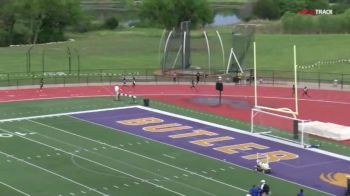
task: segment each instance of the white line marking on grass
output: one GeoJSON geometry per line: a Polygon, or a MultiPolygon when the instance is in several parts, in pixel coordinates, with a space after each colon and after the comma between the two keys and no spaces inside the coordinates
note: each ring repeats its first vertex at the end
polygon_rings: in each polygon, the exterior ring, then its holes
{"type": "MultiPolygon", "coordinates": [[[[106,168],[123,174],[145,182],[152,185],[159,187],[165,190],[173,193],[177,195],[185,196],[185,194],[180,193],[156,184],[148,181],[146,180],[123,171],[113,168],[103,164],[89,159],[63,150],[41,142],[28,138],[24,137],[20,135],[16,135],[19,137],[44,146],[57,150],[62,152],[79,158],[95,164],[106,168]]],[[[11,132],[0,128],[0,130],[10,134],[11,132]]],[[[99,193],[105,196],[107,195],[103,193],[96,190],[94,191],[99,193]]],[[[76,182],[72,180],[70,180],[73,182],[76,182]]],[[[62,177],[66,178],[63,176],[62,176],[62,177]]],[[[1,150],[0,152],[1,154],[1,150]]],[[[28,163],[27,161],[26,163],[28,163]]],[[[44,167],[43,169],[45,169],[44,167]]],[[[47,171],[49,171],[48,169],[47,171]]],[[[52,173],[54,173],[53,171],[52,173]]],[[[58,173],[57,175],[59,175],[58,173]]]]}
{"type": "MultiPolygon", "coordinates": [[[[230,187],[243,192],[246,192],[246,190],[242,188],[234,186],[235,185],[228,184],[224,182],[222,182],[206,176],[204,176],[195,172],[189,171],[186,169],[181,168],[164,162],[160,161],[156,159],[151,158],[147,156],[140,154],[124,149],[105,143],[100,142],[90,138],[73,133],[70,132],[56,127],[51,126],[46,124],[31,120],[28,120],[28,121],[44,126],[75,136],[91,141],[108,146],[109,147],[133,154],[141,157],[170,167],[183,171],[187,172],[191,174],[196,175],[205,179],[230,187]]],[[[116,129],[98,124],[89,121],[81,120],[83,119],[79,119],[77,120],[83,121],[105,127],[109,129],[116,130],[116,129]]],[[[77,119],[77,118],[70,116],[73,118],[77,119]]]]}
{"type": "Polygon", "coordinates": [[[0,185],[1,184],[16,191],[17,192],[27,196],[30,196],[30,194],[24,192],[12,186],[0,181],[0,185]]]}
{"type": "MultiPolygon", "coordinates": [[[[117,160],[108,156],[91,151],[90,151],[91,153],[96,154],[99,156],[121,163],[128,166],[131,166],[139,170],[155,175],[159,177],[163,177],[163,176],[158,174],[158,173],[153,172],[146,169],[141,168],[120,160],[117,160]]],[[[175,181],[171,181],[173,182],[181,185],[182,186],[188,187],[194,190],[205,194],[214,196],[215,195],[211,193],[203,190],[199,188],[194,187],[185,183],[175,181]]],[[[62,143],[69,146],[77,147],[81,148],[81,147],[76,145],[65,142],[62,141],[42,134],[37,134],[39,135],[53,141],[60,143],[62,143]]],[[[99,172],[98,172],[85,168],[81,167],[80,165],[75,162],[74,157],[75,156],[71,156],[71,159],[73,163],[74,164],[78,167],[82,169],[87,170],[94,173],[97,173],[105,175],[107,174],[99,172]]],[[[112,174],[108,174],[106,175],[111,175],[112,174]]],[[[98,142],[102,142],[100,141],[98,140],[98,142]]],[[[158,171],[160,171],[159,168],[158,171]]]]}
{"type": "Polygon", "coordinates": [[[171,159],[177,159],[175,157],[165,154],[161,154],[165,157],[167,157],[171,159]]]}
{"type": "MultiPolygon", "coordinates": [[[[61,178],[68,181],[83,187],[91,191],[93,191],[101,195],[106,196],[106,194],[98,191],[93,188],[92,188],[80,183],[66,177],[56,173],[52,171],[39,166],[32,163],[26,161],[22,159],[20,159],[14,156],[1,151],[0,150],[0,154],[11,157],[13,159],[17,160],[17,161],[25,163],[33,167],[37,168],[46,172],[52,174],[61,178]]],[[[6,130],[1,129],[0,130],[4,131],[6,130]]],[[[18,137],[23,137],[21,136],[20,136],[18,137]]]]}

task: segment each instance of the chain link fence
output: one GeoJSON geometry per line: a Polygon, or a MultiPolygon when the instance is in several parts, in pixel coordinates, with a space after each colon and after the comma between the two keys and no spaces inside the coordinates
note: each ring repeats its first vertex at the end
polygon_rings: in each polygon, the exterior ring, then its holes
{"type": "MultiPolygon", "coordinates": [[[[110,84],[122,83],[124,76],[128,83],[131,83],[134,76],[138,83],[140,82],[157,83],[161,82],[180,83],[186,83],[190,84],[192,80],[196,80],[196,76],[197,72],[200,73],[200,81],[205,83],[214,82],[217,80],[218,75],[207,75],[205,71],[192,71],[180,74],[172,75],[165,75],[157,74],[155,70],[132,70],[110,69],[98,69],[94,70],[80,70],[82,71],[73,70],[70,74],[67,70],[61,71],[41,72],[21,73],[23,72],[7,73],[0,73],[0,87],[16,87],[38,85],[43,78],[45,86],[46,84],[63,86],[73,84],[87,85],[99,83],[110,84]]],[[[350,89],[350,74],[336,73],[302,72],[298,72],[298,81],[299,85],[305,85],[312,88],[327,89],[350,89]]],[[[265,70],[259,70],[258,80],[260,85],[283,86],[287,86],[291,85],[294,79],[289,71],[265,70]]],[[[221,74],[225,83],[232,83],[244,85],[252,85],[254,78],[251,70],[242,75],[243,74],[230,73],[232,74],[221,74]]]]}

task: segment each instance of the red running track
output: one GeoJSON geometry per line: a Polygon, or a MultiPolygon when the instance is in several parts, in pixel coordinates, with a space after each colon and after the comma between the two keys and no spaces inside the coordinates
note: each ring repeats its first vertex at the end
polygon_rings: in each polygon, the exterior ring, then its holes
{"type": "MultiPolygon", "coordinates": [[[[250,86],[242,86],[226,85],[223,94],[223,104],[218,105],[218,94],[213,85],[199,85],[195,88],[190,88],[190,85],[170,84],[159,84],[155,85],[137,85],[134,89],[130,86],[121,87],[121,92],[129,94],[143,96],[159,100],[167,103],[184,106],[185,107],[246,121],[250,122],[250,110],[253,105],[253,88],[250,86]]],[[[350,120],[349,116],[350,110],[350,92],[346,91],[340,91],[322,90],[310,89],[309,93],[311,97],[303,97],[299,95],[299,119],[316,120],[350,126],[350,120]]],[[[113,86],[87,86],[83,87],[59,87],[45,88],[41,90],[33,89],[0,90],[0,102],[6,102],[32,100],[44,99],[82,97],[103,96],[109,96],[113,95],[113,86]]],[[[268,87],[259,87],[259,97],[258,104],[276,108],[285,107],[294,108],[294,102],[290,88],[268,87]]]]}

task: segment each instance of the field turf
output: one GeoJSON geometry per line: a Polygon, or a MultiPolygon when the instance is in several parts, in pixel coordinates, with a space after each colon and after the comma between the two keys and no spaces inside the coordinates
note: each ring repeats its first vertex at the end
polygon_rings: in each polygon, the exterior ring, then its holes
{"type": "MultiPolygon", "coordinates": [[[[180,195],[184,193],[188,195],[243,195],[250,186],[259,182],[262,178],[268,181],[272,187],[273,195],[295,195],[300,186],[286,182],[249,170],[155,142],[75,119],[66,115],[56,117],[51,117],[0,123],[2,137],[0,157],[3,174],[0,179],[1,192],[7,195],[125,195],[180,195]]],[[[129,105],[127,102],[114,102],[109,98],[93,98],[91,99],[54,100],[40,101],[42,107],[36,111],[30,108],[40,102],[19,102],[10,118],[21,116],[33,116],[45,114],[129,105]]],[[[305,188],[308,195],[324,195],[319,192],[305,188]]],[[[6,108],[8,104],[2,103],[0,107],[6,108]]]]}

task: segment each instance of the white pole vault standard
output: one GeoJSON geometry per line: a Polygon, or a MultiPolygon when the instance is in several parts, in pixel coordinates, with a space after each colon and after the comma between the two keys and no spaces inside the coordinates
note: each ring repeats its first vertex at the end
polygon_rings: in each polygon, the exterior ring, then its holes
{"type": "Polygon", "coordinates": [[[296,50],[296,46],[295,44],[293,48],[294,54],[294,75],[295,91],[295,114],[298,115],[298,92],[297,88],[298,90],[297,75],[297,61],[296,50]]]}
{"type": "Polygon", "coordinates": [[[178,60],[179,54],[180,54],[182,49],[182,45],[180,46],[174,61],[172,67],[173,70],[178,60]]]}
{"type": "Polygon", "coordinates": [[[162,33],[161,38],[159,44],[159,61],[161,64],[162,60],[162,50],[163,40],[165,36],[166,32],[166,29],[164,29],[162,33]]]}
{"type": "Polygon", "coordinates": [[[256,67],[257,69],[256,54],[256,42],[253,42],[253,47],[254,51],[253,49],[254,53],[253,56],[254,60],[253,65],[254,63],[254,104],[255,106],[253,107],[257,107],[257,79],[258,81],[257,76],[257,72],[256,67]]]}
{"type": "Polygon", "coordinates": [[[164,67],[166,59],[166,54],[169,40],[173,32],[174,31],[170,31],[165,44],[164,50],[164,54],[162,55],[164,55],[163,62],[163,66],[162,67],[164,71],[164,67]]]}
{"type": "Polygon", "coordinates": [[[237,58],[233,49],[234,48],[231,48],[230,55],[226,71],[226,74],[228,74],[230,66],[232,60],[232,56],[233,56],[239,68],[241,73],[244,73],[242,68],[237,58]]]}
{"type": "Polygon", "coordinates": [[[185,67],[186,57],[185,58],[186,50],[186,36],[187,32],[185,31],[184,30],[183,41],[183,45],[182,43],[183,48],[181,49],[183,49],[182,64],[183,67],[181,68],[185,69],[184,65],[185,67]]]}
{"type": "Polygon", "coordinates": [[[219,32],[220,31],[216,31],[218,37],[220,42],[222,52],[223,64],[223,70],[225,70],[225,53],[222,40],[221,36],[219,32]]]}
{"type": "Polygon", "coordinates": [[[232,57],[231,53],[232,51],[232,47],[231,49],[228,62],[226,70],[226,74],[228,74],[231,61],[232,57]]]}
{"type": "Polygon", "coordinates": [[[208,56],[208,61],[209,75],[211,72],[211,55],[209,42],[206,31],[203,31],[203,35],[204,34],[207,46],[208,56]]]}

